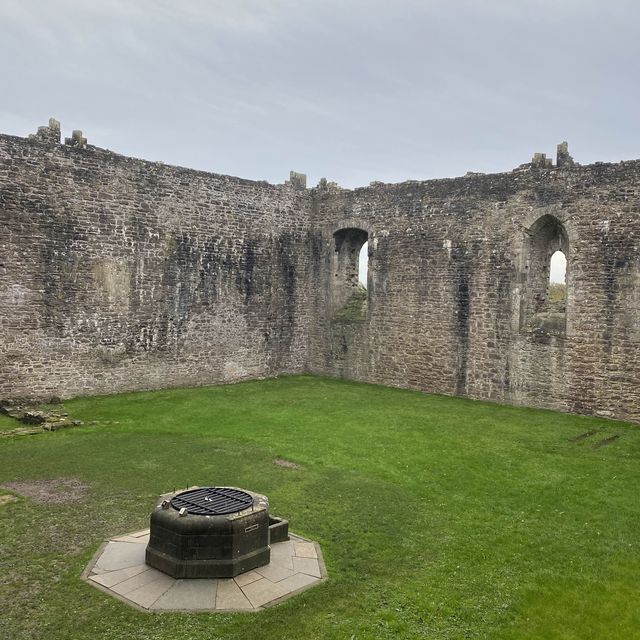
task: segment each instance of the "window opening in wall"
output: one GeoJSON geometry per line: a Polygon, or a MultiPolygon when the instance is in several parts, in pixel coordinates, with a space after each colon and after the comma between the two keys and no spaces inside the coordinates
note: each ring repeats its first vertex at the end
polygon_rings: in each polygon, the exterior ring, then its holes
{"type": "Polygon", "coordinates": [[[360,286],[366,289],[367,288],[368,268],[368,242],[369,241],[365,242],[360,250],[359,257],[359,266],[358,281],[360,286]]]}
{"type": "Polygon", "coordinates": [[[568,237],[563,223],[553,215],[544,215],[535,222],[527,232],[525,245],[523,283],[521,290],[520,315],[520,325],[522,330],[539,336],[550,335],[563,336],[566,331],[566,313],[567,299],[568,237]]]}
{"type": "Polygon", "coordinates": [[[332,266],[332,278],[330,294],[331,305],[334,319],[342,321],[361,321],[365,319],[367,314],[368,247],[368,231],[356,228],[344,228],[334,233],[334,250],[332,266]]]}
{"type": "Polygon", "coordinates": [[[558,312],[565,313],[566,309],[566,256],[561,250],[557,250],[552,255],[550,261],[548,297],[550,309],[558,312]]]}

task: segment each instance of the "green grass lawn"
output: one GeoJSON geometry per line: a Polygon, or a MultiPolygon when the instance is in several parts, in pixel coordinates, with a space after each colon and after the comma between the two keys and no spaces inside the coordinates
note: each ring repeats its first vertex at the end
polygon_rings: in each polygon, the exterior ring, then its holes
{"type": "Polygon", "coordinates": [[[640,637],[640,431],[635,425],[304,376],[209,388],[173,390],[74,400],[64,403],[71,416],[94,424],[41,435],[0,437],[0,483],[74,477],[89,486],[84,500],[45,505],[23,498],[0,506],[0,639],[134,639],[327,639],[432,638],[628,640],[640,637]],[[289,519],[291,530],[321,543],[330,580],[259,614],[153,614],[139,612],[80,581],[80,574],[104,538],[144,528],[158,493],[195,484],[240,486],[269,495],[272,513],[289,519]],[[301,469],[287,469],[272,464],[275,457],[297,462],[301,469]],[[621,438],[599,448],[594,444],[616,434],[621,438]],[[575,442],[576,436],[592,430],[596,434],[575,442]]]}
{"type": "Polygon", "coordinates": [[[21,425],[11,418],[4,414],[0,414],[0,432],[14,429],[25,425],[21,425]]]}

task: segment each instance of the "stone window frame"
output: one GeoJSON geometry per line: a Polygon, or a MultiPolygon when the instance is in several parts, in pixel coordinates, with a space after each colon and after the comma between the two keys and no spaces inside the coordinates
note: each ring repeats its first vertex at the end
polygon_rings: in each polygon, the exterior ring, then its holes
{"type": "Polygon", "coordinates": [[[369,302],[372,297],[375,288],[373,263],[375,244],[375,234],[370,224],[360,218],[344,218],[325,228],[325,234],[327,249],[328,296],[330,312],[334,316],[340,312],[348,302],[353,292],[357,290],[359,282],[359,255],[363,245],[368,242],[368,255],[366,297],[363,318],[369,318],[369,302]]]}
{"type": "Polygon", "coordinates": [[[559,207],[533,210],[523,223],[521,237],[518,248],[518,254],[516,286],[514,292],[514,330],[519,333],[535,336],[552,336],[564,338],[570,333],[573,282],[572,275],[572,265],[574,258],[571,250],[576,246],[577,236],[566,212],[559,207]],[[548,293],[551,256],[558,250],[562,251],[566,259],[565,288],[565,304],[564,317],[561,319],[551,312],[548,300],[548,293]]]}

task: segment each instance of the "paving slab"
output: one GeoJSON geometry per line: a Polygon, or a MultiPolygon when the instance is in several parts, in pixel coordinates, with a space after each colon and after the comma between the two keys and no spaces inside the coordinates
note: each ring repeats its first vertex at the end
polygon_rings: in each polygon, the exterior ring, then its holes
{"type": "Polygon", "coordinates": [[[236,576],[234,579],[236,583],[239,587],[243,587],[245,585],[257,580],[261,579],[263,576],[255,571],[252,570],[240,575],[236,576]]]}
{"type": "Polygon", "coordinates": [[[170,577],[154,568],[146,567],[144,571],[134,576],[120,582],[110,587],[112,591],[120,595],[125,595],[142,587],[163,577],[170,577]]]}
{"type": "Polygon", "coordinates": [[[161,574],[159,578],[145,584],[134,590],[127,593],[125,597],[136,604],[144,608],[149,608],[168,590],[175,584],[176,580],[165,574],[161,574]]]}
{"type": "Polygon", "coordinates": [[[293,542],[284,542],[272,545],[271,546],[271,560],[270,565],[279,566],[293,571],[293,563],[292,558],[294,554],[293,542]]]}
{"type": "Polygon", "coordinates": [[[146,565],[142,564],[136,566],[90,576],[91,580],[108,588],[110,588],[143,572],[150,568],[146,565]]]}
{"type": "Polygon", "coordinates": [[[301,542],[295,541],[294,546],[295,556],[300,557],[313,558],[317,558],[317,554],[316,549],[314,544],[309,542],[301,542]]]}
{"type": "Polygon", "coordinates": [[[249,610],[254,608],[235,581],[231,580],[220,580],[218,584],[216,600],[216,609],[221,610],[249,610]]]}
{"type": "Polygon", "coordinates": [[[297,591],[310,585],[318,583],[318,579],[316,577],[301,573],[297,573],[279,582],[278,585],[284,589],[289,593],[297,591]]]}
{"type": "Polygon", "coordinates": [[[316,544],[291,533],[291,540],[271,545],[271,560],[269,564],[229,579],[175,579],[145,564],[145,552],[149,537],[149,530],[117,536],[111,539],[100,549],[83,574],[83,578],[91,585],[97,587],[129,604],[151,611],[256,611],[294,595],[299,591],[320,583],[326,579],[322,557],[316,544]]]}
{"type": "Polygon", "coordinates": [[[294,571],[290,569],[271,563],[263,567],[258,567],[255,571],[272,582],[277,582],[293,575],[294,575],[294,571]]]}
{"type": "Polygon", "coordinates": [[[114,538],[114,542],[126,542],[140,544],[147,544],[148,539],[140,537],[135,537],[127,535],[118,538],[114,538]]]}
{"type": "Polygon", "coordinates": [[[307,574],[319,578],[323,577],[322,576],[317,558],[304,558],[294,557],[293,560],[294,570],[297,572],[307,574]]]}
{"type": "Polygon", "coordinates": [[[284,556],[279,558],[272,558],[269,566],[279,567],[290,571],[294,571],[293,562],[293,556],[284,556]]]}
{"type": "Polygon", "coordinates": [[[210,610],[215,608],[216,604],[216,596],[218,580],[214,579],[200,579],[196,580],[186,579],[175,580],[173,585],[162,595],[155,601],[151,607],[153,609],[186,610],[210,610]]]}
{"type": "Polygon", "coordinates": [[[282,557],[294,555],[294,541],[292,540],[274,544],[271,545],[271,558],[278,557],[282,556],[282,557]]]}
{"type": "Polygon", "coordinates": [[[111,571],[144,564],[145,558],[145,546],[137,543],[120,542],[110,541],[95,565],[100,569],[111,571]]]}
{"type": "Polygon", "coordinates": [[[251,583],[242,588],[242,590],[254,608],[258,608],[268,603],[281,597],[288,591],[277,583],[272,582],[264,577],[262,579],[251,583]]]}

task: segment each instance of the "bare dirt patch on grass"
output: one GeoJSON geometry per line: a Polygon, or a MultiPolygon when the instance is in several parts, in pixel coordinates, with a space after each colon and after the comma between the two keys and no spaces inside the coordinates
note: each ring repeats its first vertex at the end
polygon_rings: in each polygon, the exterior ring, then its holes
{"type": "Polygon", "coordinates": [[[7,483],[1,487],[30,499],[34,502],[40,504],[60,504],[70,502],[78,501],[84,498],[89,486],[76,479],[72,478],[57,478],[53,479],[29,480],[19,482],[7,483]]]}
{"type": "Polygon", "coordinates": [[[273,460],[273,464],[280,467],[290,469],[302,469],[301,465],[291,461],[284,459],[277,458],[273,460]]]}

